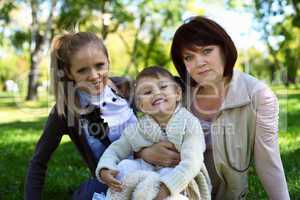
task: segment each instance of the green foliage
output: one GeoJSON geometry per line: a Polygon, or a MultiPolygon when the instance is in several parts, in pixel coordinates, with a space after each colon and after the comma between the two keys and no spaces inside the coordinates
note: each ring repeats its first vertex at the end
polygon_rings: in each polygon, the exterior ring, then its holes
{"type": "Polygon", "coordinates": [[[300,54],[299,50],[300,48],[300,39],[299,35],[300,29],[299,23],[300,15],[297,1],[279,0],[274,1],[262,0],[256,0],[254,4],[256,12],[256,17],[258,23],[262,29],[264,34],[264,39],[268,45],[270,54],[273,56],[275,65],[279,65],[276,69],[287,71],[287,75],[286,80],[282,80],[287,84],[291,83],[294,84],[296,83],[296,78],[300,63],[298,58],[300,54]],[[277,40],[277,44],[270,44],[270,37],[277,40]],[[287,12],[287,6],[294,9],[293,13],[287,12]]]}
{"type": "Polygon", "coordinates": [[[2,7],[0,9],[0,21],[2,21],[2,19],[5,23],[9,23],[10,21],[10,16],[9,16],[11,11],[16,8],[16,7],[12,1],[9,1],[5,3],[2,3],[2,7]]]}
{"type": "Polygon", "coordinates": [[[260,79],[262,79],[271,82],[272,80],[272,73],[270,73],[270,68],[271,68],[273,64],[270,60],[270,58],[265,55],[261,52],[252,47],[246,50],[239,53],[239,59],[241,66],[243,70],[244,71],[260,79]]]}
{"type": "MultiPolygon", "coordinates": [[[[3,28],[9,33],[10,44],[15,48],[16,53],[25,52],[31,54],[27,61],[29,66],[31,57],[41,56],[45,49],[40,49],[47,47],[47,38],[51,38],[55,35],[68,31],[90,31],[100,34],[105,41],[109,38],[114,38],[109,41],[108,47],[112,46],[118,52],[113,52],[111,57],[114,74],[117,70],[118,75],[128,74],[133,75],[137,74],[138,68],[154,64],[166,65],[170,66],[169,49],[171,33],[173,33],[176,26],[180,23],[182,14],[184,13],[188,0],[181,1],[177,0],[172,2],[164,0],[136,0],[130,1],[118,0],[114,1],[96,0],[87,1],[83,0],[58,0],[54,10],[52,20],[46,20],[50,15],[51,2],[56,2],[50,0],[44,1],[40,0],[30,1],[21,0],[17,1],[9,1],[10,3],[4,4],[2,16],[2,20],[5,25],[3,28]],[[31,21],[35,24],[23,24],[22,22],[14,24],[10,23],[17,19],[15,14],[20,13],[24,8],[33,10],[37,14],[30,17],[37,16],[36,19],[31,21]],[[118,42],[114,40],[120,36],[124,38],[118,42]],[[125,33],[132,33],[130,36],[125,33]]],[[[44,72],[49,65],[42,65],[43,61],[38,57],[37,62],[38,70],[44,72]]],[[[8,66],[18,69],[17,65],[12,61],[8,66]]],[[[2,76],[7,78],[7,69],[2,76]]],[[[3,33],[0,29],[0,38],[3,33]]],[[[41,80],[40,75],[37,79],[41,80]]],[[[32,82],[31,86],[35,86],[32,82]]]]}
{"type": "Polygon", "coordinates": [[[25,57],[12,54],[9,54],[5,56],[5,59],[0,59],[0,85],[4,86],[3,85],[6,80],[12,80],[16,81],[19,85],[20,86],[24,80],[23,79],[25,76],[22,75],[28,66],[26,66],[26,60],[25,62],[23,61],[27,59],[25,57]],[[16,67],[14,66],[18,66],[18,68],[16,67]]]}
{"type": "Polygon", "coordinates": [[[29,43],[31,36],[30,32],[21,31],[17,31],[12,35],[11,40],[11,42],[14,47],[19,50],[21,50],[25,49],[24,47],[24,43],[29,43]]]}

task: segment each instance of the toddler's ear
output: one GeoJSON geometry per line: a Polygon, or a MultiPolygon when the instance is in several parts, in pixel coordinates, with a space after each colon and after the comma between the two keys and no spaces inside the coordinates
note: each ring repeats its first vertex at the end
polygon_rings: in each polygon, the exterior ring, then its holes
{"type": "Polygon", "coordinates": [[[134,99],[135,107],[136,107],[138,111],[142,111],[142,104],[139,98],[140,97],[135,97],[134,99]]]}
{"type": "Polygon", "coordinates": [[[176,88],[176,101],[179,102],[182,100],[182,89],[181,88],[177,83],[176,88]]]}

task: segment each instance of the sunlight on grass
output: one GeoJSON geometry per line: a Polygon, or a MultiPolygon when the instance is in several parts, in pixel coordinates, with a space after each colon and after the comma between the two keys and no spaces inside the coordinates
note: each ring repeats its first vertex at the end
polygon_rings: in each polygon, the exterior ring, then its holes
{"type": "MultiPolygon", "coordinates": [[[[6,173],[0,173],[0,182],[5,183],[0,189],[0,199],[8,200],[15,199],[17,200],[22,199],[24,180],[29,161],[33,153],[37,141],[42,133],[42,130],[47,117],[53,103],[48,103],[48,99],[41,99],[36,102],[29,102],[16,104],[13,99],[6,95],[0,93],[0,158],[0,171],[6,173]]],[[[289,191],[292,199],[299,199],[300,195],[300,161],[299,157],[300,153],[300,126],[299,122],[300,116],[300,92],[289,91],[285,94],[283,88],[280,95],[276,90],[279,99],[280,107],[280,123],[279,142],[282,160],[288,183],[289,191]]],[[[63,136],[61,143],[51,159],[48,166],[49,170],[45,184],[45,189],[43,193],[45,199],[69,199],[69,191],[77,187],[79,183],[88,178],[90,174],[74,146],[68,136],[63,136]]],[[[267,196],[255,172],[254,166],[249,169],[249,193],[247,199],[267,199],[267,196]]]]}

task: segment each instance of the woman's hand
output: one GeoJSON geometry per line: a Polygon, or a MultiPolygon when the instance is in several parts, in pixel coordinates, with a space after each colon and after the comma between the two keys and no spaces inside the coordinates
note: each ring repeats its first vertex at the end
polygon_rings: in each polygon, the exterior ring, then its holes
{"type": "Polygon", "coordinates": [[[161,183],[160,186],[160,190],[159,192],[154,200],[163,200],[169,196],[170,196],[170,194],[169,190],[166,186],[165,184],[161,183]]]}
{"type": "Polygon", "coordinates": [[[101,169],[100,173],[100,177],[105,184],[109,187],[118,192],[121,192],[122,190],[122,185],[120,181],[115,178],[115,177],[118,173],[118,171],[106,169],[101,169]]]}
{"type": "Polygon", "coordinates": [[[152,145],[152,146],[144,148],[137,153],[137,156],[140,157],[147,162],[154,165],[157,165],[165,167],[173,167],[177,165],[180,161],[180,155],[173,144],[167,141],[163,141],[158,143],[152,145]]]}

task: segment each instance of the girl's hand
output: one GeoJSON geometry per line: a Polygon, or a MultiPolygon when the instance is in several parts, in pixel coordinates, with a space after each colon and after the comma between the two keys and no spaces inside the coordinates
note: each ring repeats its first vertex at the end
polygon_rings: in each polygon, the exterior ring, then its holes
{"type": "Polygon", "coordinates": [[[171,143],[167,141],[163,141],[158,143],[152,145],[152,146],[144,148],[137,153],[136,156],[141,158],[147,162],[154,165],[157,165],[165,167],[173,167],[177,165],[180,161],[180,156],[179,152],[175,149],[175,146],[171,143]]]}
{"type": "Polygon", "coordinates": [[[119,172],[115,170],[103,169],[100,172],[100,177],[105,184],[109,187],[118,192],[121,192],[122,190],[122,185],[120,181],[116,179],[115,178],[115,177],[118,173],[119,172]]]}
{"type": "Polygon", "coordinates": [[[169,196],[170,196],[170,193],[168,189],[165,185],[166,184],[161,183],[160,186],[160,190],[158,194],[154,200],[163,200],[169,196]]]}

